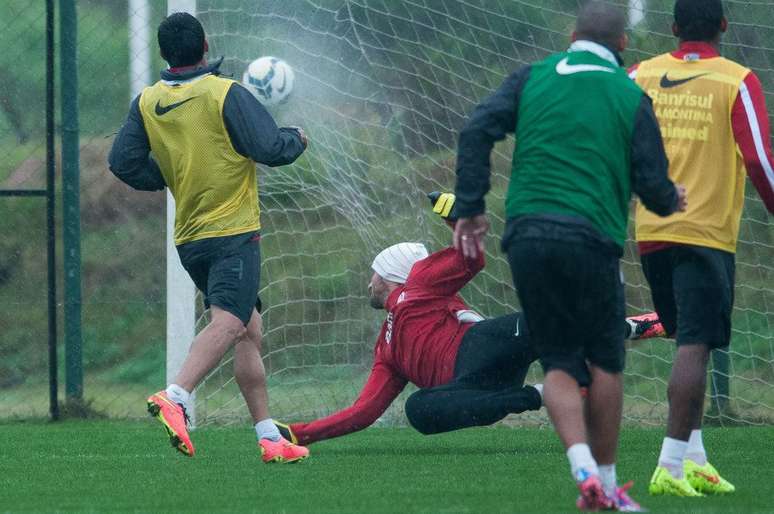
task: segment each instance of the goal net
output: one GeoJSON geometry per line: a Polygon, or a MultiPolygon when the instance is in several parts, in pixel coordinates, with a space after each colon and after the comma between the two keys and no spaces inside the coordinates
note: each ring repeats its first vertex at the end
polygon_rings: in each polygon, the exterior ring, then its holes
{"type": "MultiPolygon", "coordinates": [[[[225,55],[223,71],[238,79],[249,62],[263,54],[283,58],[295,68],[296,84],[288,102],[271,110],[279,124],[303,126],[310,139],[309,149],[294,165],[259,171],[262,212],[262,287],[265,331],[263,353],[269,381],[272,416],[287,421],[312,419],[349,405],[354,400],[370,368],[373,346],[385,314],[369,308],[366,291],[372,258],[387,245],[402,241],[422,241],[433,251],[450,244],[451,233],[431,212],[424,192],[454,188],[455,138],[475,104],[499,85],[509,71],[567,47],[578,0],[405,0],[198,0],[196,11],[208,34],[211,56],[225,55]]],[[[753,188],[749,184],[738,253],[733,340],[729,354],[716,354],[712,376],[716,391],[708,391],[709,415],[724,422],[765,423],[774,419],[774,257],[772,226],[753,188]]],[[[493,155],[493,188],[487,199],[493,228],[487,242],[487,268],[462,292],[468,303],[488,317],[502,315],[519,308],[507,264],[497,245],[504,225],[503,203],[514,140],[510,139],[497,146],[493,155]]],[[[666,386],[674,345],[658,338],[630,345],[626,378],[625,418],[634,423],[661,423],[666,415],[666,386]]],[[[759,2],[726,1],[731,27],[725,39],[724,54],[745,63],[759,74],[768,93],[774,88],[771,66],[774,20],[769,9],[759,2]]],[[[618,2],[630,12],[632,48],[624,55],[629,64],[675,47],[670,31],[672,0],[618,2]]],[[[234,380],[230,356],[206,380],[197,393],[197,424],[228,423],[249,418],[234,380]]],[[[637,314],[653,309],[633,243],[628,241],[624,261],[628,314],[637,314]]],[[[401,400],[379,421],[386,424],[405,424],[401,400]]],[[[547,419],[540,414],[515,417],[514,422],[541,423],[547,419]]],[[[527,381],[540,381],[540,370],[534,365],[527,381]]],[[[207,323],[203,313],[198,313],[198,329],[207,323]]]]}

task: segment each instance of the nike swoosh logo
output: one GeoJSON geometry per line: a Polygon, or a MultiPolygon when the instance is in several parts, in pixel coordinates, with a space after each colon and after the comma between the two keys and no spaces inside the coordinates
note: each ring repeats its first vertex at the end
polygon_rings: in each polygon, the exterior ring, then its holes
{"type": "Polygon", "coordinates": [[[563,58],[556,66],[556,72],[561,75],[569,75],[578,73],[599,71],[601,72],[614,73],[614,69],[603,66],[587,64],[582,64],[572,65],[568,64],[568,58],[563,58]]]}
{"type": "Polygon", "coordinates": [[[711,74],[709,73],[704,73],[683,79],[673,80],[668,79],[668,73],[665,73],[662,77],[659,85],[663,88],[669,88],[676,87],[683,84],[693,80],[711,74]]]}
{"type": "Polygon", "coordinates": [[[517,318],[517,321],[516,330],[514,334],[515,337],[518,337],[520,334],[520,319],[522,318],[517,318]]]}
{"type": "Polygon", "coordinates": [[[281,94],[284,92],[286,85],[286,80],[287,76],[284,72],[283,74],[282,81],[282,85],[276,89],[279,94],[281,94]]]}
{"type": "Polygon", "coordinates": [[[160,101],[158,101],[155,107],[155,111],[156,115],[161,116],[195,98],[196,97],[191,97],[182,101],[170,104],[166,106],[161,106],[160,101]]]}
{"type": "Polygon", "coordinates": [[[700,471],[695,471],[695,474],[703,478],[704,478],[711,483],[716,484],[720,482],[719,478],[717,476],[708,474],[700,471]]]}

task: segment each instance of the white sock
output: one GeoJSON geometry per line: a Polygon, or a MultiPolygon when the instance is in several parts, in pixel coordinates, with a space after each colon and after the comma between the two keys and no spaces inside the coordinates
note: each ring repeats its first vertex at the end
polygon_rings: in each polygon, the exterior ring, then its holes
{"type": "Polygon", "coordinates": [[[692,431],[689,438],[687,449],[685,454],[685,458],[690,460],[701,466],[705,465],[707,462],[706,452],[703,443],[701,429],[693,430],[692,431]]]}
{"type": "Polygon", "coordinates": [[[688,442],[666,437],[663,440],[659,461],[659,466],[665,467],[673,477],[679,479],[683,478],[683,469],[684,457],[688,446],[688,442]]]}
{"type": "Polygon", "coordinates": [[[281,436],[278,429],[271,418],[267,418],[255,424],[255,429],[258,439],[268,439],[272,441],[276,442],[280,440],[281,436]]]}
{"type": "Polygon", "coordinates": [[[605,494],[612,498],[615,496],[617,487],[616,467],[614,463],[609,465],[600,465],[598,466],[600,478],[605,494]]]}
{"type": "Polygon", "coordinates": [[[597,464],[591,453],[590,448],[587,443],[578,443],[571,446],[566,453],[570,463],[573,477],[578,482],[583,481],[588,475],[599,475],[599,470],[597,464]]]}
{"type": "Polygon", "coordinates": [[[191,393],[187,391],[179,385],[175,384],[171,384],[166,388],[166,392],[169,399],[176,403],[182,404],[186,411],[191,411],[189,409],[191,393]]]}

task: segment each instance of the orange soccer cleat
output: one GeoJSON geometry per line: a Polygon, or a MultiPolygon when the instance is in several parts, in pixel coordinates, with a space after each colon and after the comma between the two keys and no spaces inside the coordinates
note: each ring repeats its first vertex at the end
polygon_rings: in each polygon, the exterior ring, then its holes
{"type": "Polygon", "coordinates": [[[309,450],[305,447],[294,444],[281,437],[277,442],[265,438],[260,440],[258,444],[261,452],[262,459],[264,463],[291,463],[298,462],[305,459],[309,456],[309,450]]]}
{"type": "Polygon", "coordinates": [[[628,339],[632,340],[636,340],[654,338],[662,338],[667,337],[666,332],[656,313],[652,312],[643,315],[626,317],[626,321],[630,328],[630,333],[628,339]]]}
{"type": "Polygon", "coordinates": [[[150,396],[147,400],[147,404],[148,412],[162,423],[169,437],[169,440],[172,446],[185,455],[190,456],[194,455],[195,450],[188,433],[187,427],[188,417],[183,406],[172,401],[168,397],[165,391],[160,391],[150,396]]]}
{"type": "Polygon", "coordinates": [[[576,502],[577,508],[582,511],[588,511],[595,512],[601,510],[614,510],[615,506],[614,501],[605,494],[598,475],[590,475],[583,471],[583,475],[577,484],[580,494],[576,502]]]}

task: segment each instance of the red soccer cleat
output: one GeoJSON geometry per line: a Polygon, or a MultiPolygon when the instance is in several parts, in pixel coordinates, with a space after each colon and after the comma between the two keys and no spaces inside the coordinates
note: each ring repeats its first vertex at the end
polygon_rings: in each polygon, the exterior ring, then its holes
{"type": "Polygon", "coordinates": [[[656,313],[652,312],[643,315],[627,317],[626,321],[631,330],[628,339],[632,340],[636,340],[661,337],[667,337],[666,332],[656,313]]]}
{"type": "Polygon", "coordinates": [[[577,485],[580,492],[580,495],[576,502],[576,507],[582,511],[589,511],[594,512],[602,510],[614,510],[615,506],[614,501],[605,494],[598,475],[590,475],[577,485]]]}
{"type": "Polygon", "coordinates": [[[281,437],[277,442],[266,439],[262,439],[258,442],[261,453],[262,459],[264,463],[291,463],[298,462],[305,459],[309,456],[309,450],[305,447],[294,444],[281,437]]]}
{"type": "Polygon", "coordinates": [[[647,512],[647,510],[631,498],[628,494],[628,490],[634,485],[631,481],[616,489],[615,497],[613,499],[615,510],[623,512],[647,512]]]}
{"type": "Polygon", "coordinates": [[[148,412],[162,423],[168,434],[171,445],[186,456],[193,456],[195,451],[187,430],[188,417],[182,405],[176,403],[170,400],[165,391],[160,391],[150,396],[147,400],[147,404],[148,412]]]}

